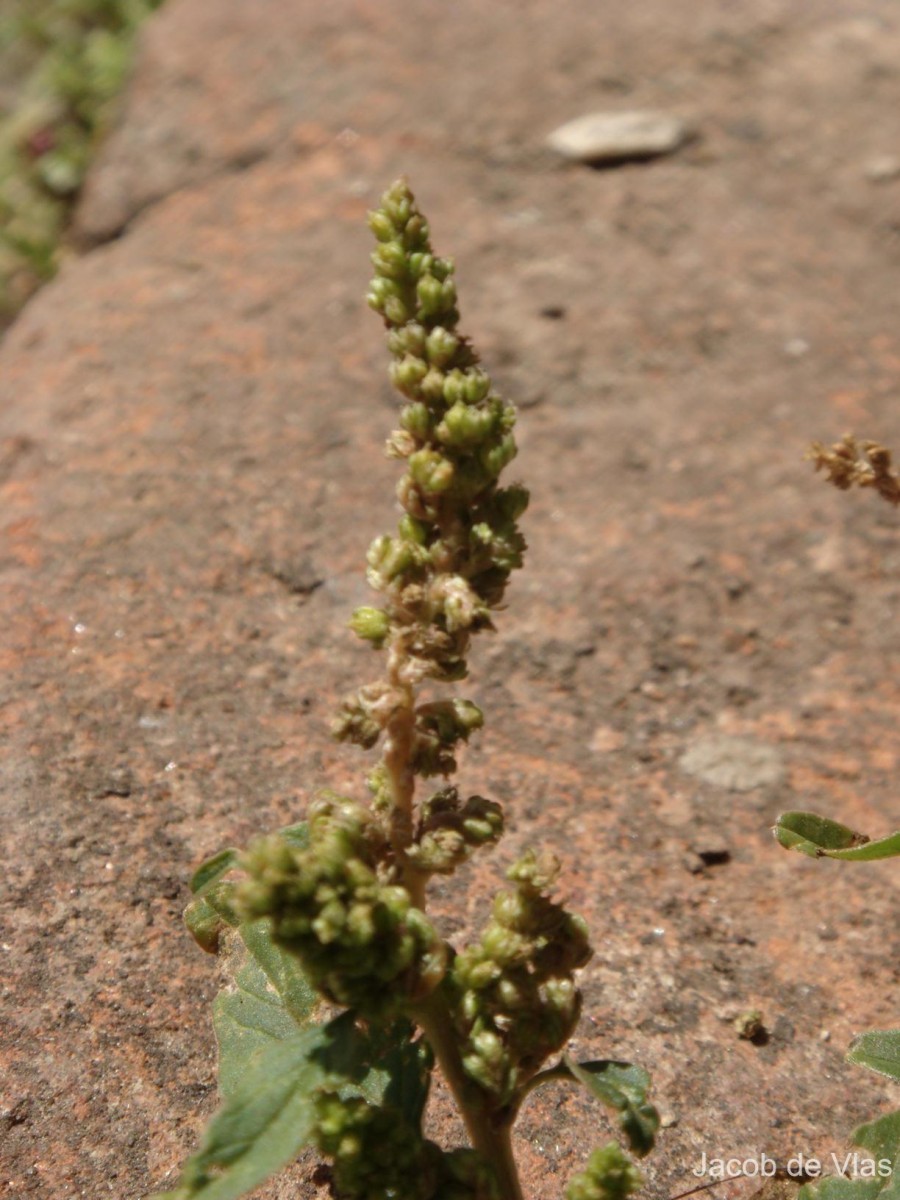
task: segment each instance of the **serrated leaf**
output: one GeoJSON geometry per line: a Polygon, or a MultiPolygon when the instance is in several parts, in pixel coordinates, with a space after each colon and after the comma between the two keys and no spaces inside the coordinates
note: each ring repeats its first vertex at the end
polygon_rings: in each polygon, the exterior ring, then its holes
{"type": "Polygon", "coordinates": [[[900,1029],[884,1031],[869,1031],[856,1038],[852,1044],[847,1056],[849,1062],[866,1067],[897,1082],[900,1082],[900,1029]]]}
{"type": "Polygon", "coordinates": [[[866,835],[856,832],[837,822],[813,813],[793,811],[779,815],[773,832],[781,845],[813,857],[827,857],[847,861],[872,861],[900,856],[900,831],[874,841],[869,840],[866,835]]]}
{"type": "Polygon", "coordinates": [[[659,1127],[659,1117],[655,1108],[647,1101],[646,1094],[650,1084],[650,1077],[645,1070],[632,1064],[605,1060],[577,1063],[565,1055],[561,1064],[571,1076],[585,1087],[605,1105],[619,1113],[621,1125],[633,1152],[641,1156],[647,1154],[653,1147],[655,1134],[659,1127]]]}

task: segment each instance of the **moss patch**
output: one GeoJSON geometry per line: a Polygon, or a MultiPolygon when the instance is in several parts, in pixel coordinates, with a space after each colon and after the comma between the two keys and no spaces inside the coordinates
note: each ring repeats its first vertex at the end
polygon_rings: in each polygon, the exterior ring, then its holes
{"type": "Polygon", "coordinates": [[[162,0],[8,0],[0,19],[0,131],[0,322],[6,323],[40,284],[51,277],[59,266],[62,239],[70,211],[99,138],[109,126],[114,101],[120,91],[130,65],[136,30],[162,0]]]}

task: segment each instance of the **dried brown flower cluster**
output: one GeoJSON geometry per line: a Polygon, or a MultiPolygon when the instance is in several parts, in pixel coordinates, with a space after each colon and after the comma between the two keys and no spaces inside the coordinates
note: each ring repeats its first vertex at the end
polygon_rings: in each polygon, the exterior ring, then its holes
{"type": "Polygon", "coordinates": [[[832,484],[842,490],[848,490],[855,486],[875,489],[882,498],[896,506],[900,503],[900,476],[891,468],[891,452],[879,443],[872,441],[860,441],[848,434],[829,448],[818,442],[812,444],[808,457],[814,462],[816,471],[823,470],[832,484]]]}

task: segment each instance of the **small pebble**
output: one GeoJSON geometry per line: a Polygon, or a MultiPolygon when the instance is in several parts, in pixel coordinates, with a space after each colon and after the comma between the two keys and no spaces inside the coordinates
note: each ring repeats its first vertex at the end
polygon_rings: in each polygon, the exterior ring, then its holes
{"type": "Polygon", "coordinates": [[[733,1027],[741,1039],[752,1041],[760,1037],[764,1031],[763,1016],[758,1010],[747,1010],[736,1017],[733,1022],[733,1027]]]}
{"type": "Polygon", "coordinates": [[[865,167],[865,174],[867,179],[874,183],[888,182],[900,178],[900,157],[892,155],[881,155],[870,160],[865,167]]]}
{"type": "Polygon", "coordinates": [[[617,113],[594,113],[577,118],[556,129],[547,139],[548,145],[566,158],[586,163],[619,162],[634,159],[645,159],[672,153],[689,139],[690,131],[686,123],[678,117],[655,111],[630,111],[617,113]]]}
{"type": "Polygon", "coordinates": [[[775,747],[746,738],[733,737],[720,734],[712,734],[696,740],[679,759],[679,766],[683,771],[708,783],[735,792],[746,792],[762,786],[773,786],[783,778],[784,766],[781,755],[775,747]]]}

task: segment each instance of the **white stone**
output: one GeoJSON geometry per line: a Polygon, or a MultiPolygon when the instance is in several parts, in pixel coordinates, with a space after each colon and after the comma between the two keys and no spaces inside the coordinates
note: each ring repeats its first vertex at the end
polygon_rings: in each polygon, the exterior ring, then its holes
{"type": "Polygon", "coordinates": [[[679,759],[679,766],[683,771],[708,783],[736,792],[750,791],[758,787],[775,785],[782,779],[784,772],[783,758],[775,747],[749,739],[717,734],[711,734],[694,742],[679,759]]]}
{"type": "Polygon", "coordinates": [[[690,138],[690,129],[680,118],[665,113],[652,111],[629,111],[616,113],[594,113],[577,118],[558,128],[548,136],[547,142],[550,147],[567,158],[587,163],[610,162],[659,156],[675,151],[690,138]]]}
{"type": "Polygon", "coordinates": [[[882,155],[869,161],[866,165],[865,170],[866,177],[871,181],[876,183],[892,181],[900,177],[900,158],[892,155],[882,155]]]}

